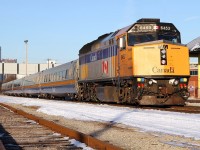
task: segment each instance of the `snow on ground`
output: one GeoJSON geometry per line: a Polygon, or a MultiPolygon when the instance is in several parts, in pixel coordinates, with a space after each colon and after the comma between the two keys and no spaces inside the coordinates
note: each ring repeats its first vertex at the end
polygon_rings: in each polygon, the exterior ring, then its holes
{"type": "Polygon", "coordinates": [[[69,140],[71,143],[72,144],[78,147],[84,148],[82,149],[84,150],[95,150],[93,148],[89,147],[83,143],[80,142],[73,139],[69,140]]]}
{"type": "Polygon", "coordinates": [[[134,108],[120,107],[111,106],[99,104],[95,105],[91,104],[77,103],[68,102],[64,101],[55,101],[38,99],[24,98],[14,97],[0,96],[0,102],[9,103],[21,104],[25,106],[38,106],[40,107],[37,111],[51,115],[62,116],[66,118],[79,120],[94,121],[111,123],[112,124],[119,123],[130,126],[139,128],[143,131],[150,131],[171,134],[179,135],[187,137],[191,137],[195,139],[200,140],[200,114],[193,114],[172,112],[155,110],[147,110],[134,108]]]}

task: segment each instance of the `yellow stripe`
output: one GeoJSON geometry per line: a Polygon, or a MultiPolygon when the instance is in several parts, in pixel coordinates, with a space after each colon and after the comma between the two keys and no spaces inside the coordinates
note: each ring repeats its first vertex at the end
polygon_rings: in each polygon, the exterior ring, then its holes
{"type": "Polygon", "coordinates": [[[20,88],[20,91],[22,87],[20,86],[21,87],[16,87],[12,89],[14,90],[19,90],[20,88]]]}
{"type": "Polygon", "coordinates": [[[35,88],[42,87],[46,87],[53,86],[51,87],[55,86],[66,85],[75,84],[75,80],[66,80],[68,81],[63,81],[53,82],[47,83],[37,84],[29,86],[26,86],[22,87],[27,89],[28,88],[35,88]]]}

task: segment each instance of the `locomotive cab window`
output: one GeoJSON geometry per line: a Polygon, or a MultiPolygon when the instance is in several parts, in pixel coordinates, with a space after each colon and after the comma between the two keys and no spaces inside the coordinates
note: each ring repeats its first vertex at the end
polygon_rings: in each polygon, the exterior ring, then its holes
{"type": "Polygon", "coordinates": [[[129,33],[128,36],[128,45],[130,46],[134,46],[132,45],[146,42],[155,41],[156,39],[156,34],[149,33],[137,34],[129,33]]]}
{"type": "Polygon", "coordinates": [[[170,41],[174,43],[181,43],[180,37],[178,33],[166,32],[164,33],[159,33],[158,36],[158,40],[166,40],[170,41]]]}

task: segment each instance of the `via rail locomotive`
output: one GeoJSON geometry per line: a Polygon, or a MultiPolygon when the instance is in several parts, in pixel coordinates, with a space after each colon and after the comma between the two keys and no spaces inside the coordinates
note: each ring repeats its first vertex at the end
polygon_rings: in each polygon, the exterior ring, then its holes
{"type": "Polygon", "coordinates": [[[189,76],[189,52],[187,47],[181,43],[180,31],[171,23],[160,22],[160,19],[141,19],[131,25],[113,32],[101,36],[97,39],[84,45],[79,51],[79,59],[70,62],[17,80],[11,81],[2,85],[2,90],[4,94],[18,96],[33,96],[46,98],[63,97],[68,97],[82,101],[88,101],[111,102],[144,105],[184,105],[189,95],[189,93],[187,89],[189,76]]]}

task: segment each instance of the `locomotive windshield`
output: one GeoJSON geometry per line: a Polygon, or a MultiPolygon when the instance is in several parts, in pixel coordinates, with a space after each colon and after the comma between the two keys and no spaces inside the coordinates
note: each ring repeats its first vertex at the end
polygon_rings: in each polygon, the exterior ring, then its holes
{"type": "Polygon", "coordinates": [[[166,40],[170,41],[174,43],[181,43],[180,34],[178,30],[172,25],[174,24],[158,24],[160,25],[154,24],[135,24],[128,32],[128,45],[130,46],[134,46],[132,45],[136,44],[153,41],[160,40],[166,40]]]}
{"type": "Polygon", "coordinates": [[[141,33],[143,34],[137,34],[129,33],[128,36],[128,45],[130,46],[134,46],[132,45],[137,44],[145,42],[155,41],[156,39],[156,34],[147,34],[141,33]]]}
{"type": "Polygon", "coordinates": [[[163,34],[158,34],[158,40],[163,40],[161,39],[171,41],[174,43],[181,43],[180,38],[180,36],[176,33],[161,33],[163,34]]]}

